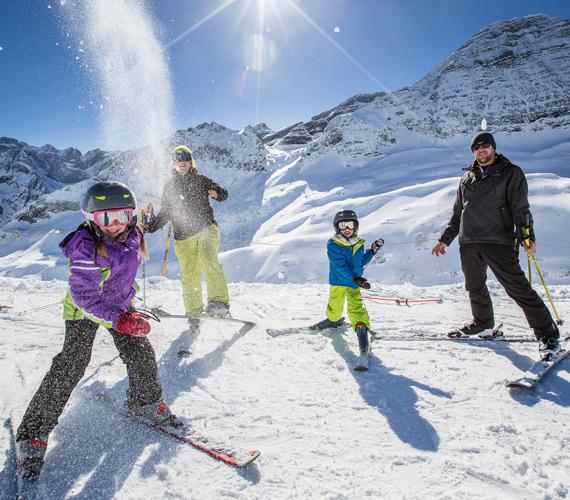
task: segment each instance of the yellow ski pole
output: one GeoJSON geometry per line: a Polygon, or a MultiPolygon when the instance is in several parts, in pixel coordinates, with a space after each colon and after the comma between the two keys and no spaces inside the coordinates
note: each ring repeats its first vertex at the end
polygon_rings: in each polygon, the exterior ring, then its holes
{"type": "MultiPolygon", "coordinates": [[[[559,316],[550,293],[543,275],[538,264],[537,260],[535,255],[530,255],[527,253],[528,264],[529,268],[529,283],[531,276],[531,260],[533,261],[540,279],[545,290],[547,296],[551,305],[556,319],[556,323],[559,325],[563,324],[563,320],[561,320],[559,316]]],[[[527,238],[523,241],[526,248],[530,248],[531,242],[529,237],[530,233],[529,226],[525,228],[527,238]]]]}
{"type": "Polygon", "coordinates": [[[532,287],[532,274],[531,259],[530,254],[529,256],[527,252],[527,257],[528,273],[528,277],[530,286],[532,287]]]}
{"type": "Polygon", "coordinates": [[[168,258],[168,254],[170,246],[171,239],[172,233],[172,224],[169,224],[166,241],[166,244],[165,251],[163,259],[161,272],[161,276],[166,276],[166,271],[168,258]]]}
{"type": "Polygon", "coordinates": [[[537,272],[540,278],[546,293],[551,305],[556,318],[556,323],[559,325],[563,324],[563,320],[561,320],[559,316],[550,293],[543,275],[540,269],[537,261],[535,256],[530,256],[534,262],[537,272]]]}

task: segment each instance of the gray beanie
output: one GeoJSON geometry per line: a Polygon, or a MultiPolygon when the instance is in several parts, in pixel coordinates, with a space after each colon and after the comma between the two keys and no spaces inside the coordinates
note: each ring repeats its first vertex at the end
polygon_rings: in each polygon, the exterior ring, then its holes
{"type": "Polygon", "coordinates": [[[482,131],[480,132],[479,132],[472,138],[471,143],[471,147],[472,151],[475,144],[482,143],[488,143],[492,145],[495,150],[496,150],[496,144],[495,140],[493,136],[490,132],[482,131]]]}

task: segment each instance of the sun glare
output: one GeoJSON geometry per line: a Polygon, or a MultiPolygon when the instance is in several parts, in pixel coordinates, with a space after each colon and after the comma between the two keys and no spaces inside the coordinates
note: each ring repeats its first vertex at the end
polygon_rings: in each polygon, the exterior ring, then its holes
{"type": "MultiPolygon", "coordinates": [[[[335,49],[379,88],[384,91],[389,92],[385,85],[378,79],[355,57],[327,32],[315,19],[305,12],[295,0],[229,0],[225,0],[220,5],[168,43],[166,47],[172,46],[209,21],[232,4],[240,3],[242,7],[241,13],[243,17],[241,21],[237,20],[238,25],[249,25],[249,32],[242,35],[241,50],[244,71],[240,79],[240,88],[238,95],[243,96],[248,73],[253,72],[256,76],[255,83],[256,89],[255,112],[257,121],[259,115],[261,99],[262,75],[272,68],[276,63],[279,56],[279,49],[271,30],[266,25],[266,21],[276,21],[289,48],[292,53],[290,41],[286,27],[291,26],[293,21],[289,19],[284,23],[284,18],[294,17],[296,22],[300,19],[307,23],[335,49]],[[250,23],[245,22],[250,15],[250,23]]],[[[336,26],[333,31],[338,34],[341,28],[336,26]]],[[[392,100],[397,101],[396,97],[392,95],[392,100]]]]}
{"type": "Polygon", "coordinates": [[[244,44],[244,48],[243,52],[245,61],[250,70],[257,72],[262,72],[270,68],[275,61],[277,54],[277,48],[275,42],[268,36],[261,34],[249,35],[244,44]]]}

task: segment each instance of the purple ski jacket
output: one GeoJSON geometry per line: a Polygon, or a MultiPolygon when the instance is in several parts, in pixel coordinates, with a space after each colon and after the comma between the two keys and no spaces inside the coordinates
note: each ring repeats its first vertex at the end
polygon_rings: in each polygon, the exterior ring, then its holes
{"type": "Polygon", "coordinates": [[[109,257],[96,256],[96,248],[99,240],[89,229],[81,228],[68,235],[60,244],[63,253],[69,260],[69,289],[64,302],[64,320],[77,320],[87,316],[94,321],[108,327],[112,327],[124,310],[130,308],[136,292],[135,278],[141,258],[140,254],[141,234],[136,227],[132,228],[124,242],[113,240],[103,240],[109,257]]]}

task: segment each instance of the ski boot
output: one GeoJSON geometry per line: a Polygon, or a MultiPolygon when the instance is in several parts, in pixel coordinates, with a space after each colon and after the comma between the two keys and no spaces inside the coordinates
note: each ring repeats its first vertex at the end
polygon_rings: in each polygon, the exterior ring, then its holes
{"type": "Polygon", "coordinates": [[[357,323],[355,329],[357,336],[359,344],[360,354],[365,354],[369,351],[369,347],[368,330],[364,323],[357,323]]]}
{"type": "Polygon", "coordinates": [[[459,328],[448,333],[448,338],[457,338],[464,337],[477,336],[484,339],[489,339],[498,336],[502,335],[502,332],[498,334],[499,330],[492,327],[484,327],[478,324],[474,321],[469,322],[471,323],[466,323],[463,327],[459,328]]]}
{"type": "Polygon", "coordinates": [[[559,339],[554,337],[543,337],[539,342],[539,356],[541,361],[551,361],[557,357],[563,352],[563,348],[560,344],[559,339]]]}
{"type": "Polygon", "coordinates": [[[39,476],[44,463],[44,457],[47,451],[48,437],[43,435],[39,437],[17,441],[16,458],[17,456],[17,468],[18,472],[26,481],[35,481],[39,476]]]}
{"type": "Polygon", "coordinates": [[[344,318],[345,317],[341,318],[337,321],[336,322],[332,321],[327,318],[309,327],[309,329],[314,330],[323,330],[328,329],[337,328],[343,325],[344,323],[344,318]]]}
{"type": "Polygon", "coordinates": [[[208,303],[208,304],[204,312],[208,315],[219,318],[232,318],[229,310],[229,304],[225,303],[221,301],[212,301],[208,303]]]}
{"type": "Polygon", "coordinates": [[[187,320],[189,327],[190,331],[194,333],[199,331],[201,323],[201,318],[197,316],[189,316],[187,320]]]}
{"type": "Polygon", "coordinates": [[[179,428],[183,426],[183,422],[173,414],[167,404],[162,400],[145,405],[139,406],[128,406],[129,410],[133,415],[146,421],[151,424],[157,425],[161,427],[168,427],[179,428]]]}
{"type": "Polygon", "coordinates": [[[369,365],[370,351],[370,345],[368,335],[368,329],[364,323],[358,322],[355,327],[355,331],[357,335],[359,345],[359,349],[360,353],[353,368],[356,371],[364,371],[368,370],[369,365]]]}

